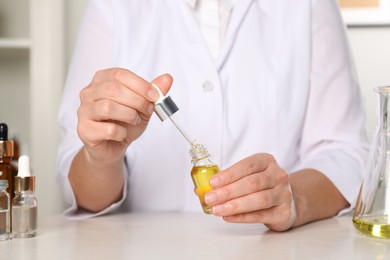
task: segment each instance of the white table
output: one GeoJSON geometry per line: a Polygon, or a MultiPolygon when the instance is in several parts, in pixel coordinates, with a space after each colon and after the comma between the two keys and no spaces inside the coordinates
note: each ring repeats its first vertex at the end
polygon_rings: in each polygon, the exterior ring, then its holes
{"type": "Polygon", "coordinates": [[[81,259],[85,260],[106,259],[110,260],[125,259],[232,259],[244,260],[249,259],[344,259],[390,259],[390,240],[367,237],[359,233],[354,229],[350,216],[330,219],[309,224],[296,229],[281,233],[269,231],[262,225],[226,223],[219,218],[199,213],[166,213],[162,214],[133,214],[111,215],[86,220],[74,221],[65,220],[62,216],[55,216],[39,221],[39,233],[37,237],[25,239],[13,239],[8,241],[0,242],[0,260],[57,260],[61,259],[72,260],[81,259]]]}

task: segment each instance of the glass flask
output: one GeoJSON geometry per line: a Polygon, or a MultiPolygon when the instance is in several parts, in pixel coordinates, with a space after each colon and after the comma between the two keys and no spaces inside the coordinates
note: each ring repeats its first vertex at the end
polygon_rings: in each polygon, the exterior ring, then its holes
{"type": "Polygon", "coordinates": [[[359,195],[353,216],[353,223],[356,229],[365,234],[375,237],[386,238],[390,238],[390,86],[374,88],[377,95],[377,103],[378,107],[377,114],[377,126],[373,138],[367,163],[365,175],[360,190],[359,195]]]}
{"type": "Polygon", "coordinates": [[[211,206],[207,205],[204,198],[205,194],[212,189],[210,185],[210,178],[215,174],[220,171],[218,165],[213,162],[207,150],[203,145],[196,143],[192,143],[190,151],[190,154],[192,158],[193,167],[191,171],[191,177],[195,186],[196,192],[199,198],[201,205],[205,214],[211,214],[211,206]]]}

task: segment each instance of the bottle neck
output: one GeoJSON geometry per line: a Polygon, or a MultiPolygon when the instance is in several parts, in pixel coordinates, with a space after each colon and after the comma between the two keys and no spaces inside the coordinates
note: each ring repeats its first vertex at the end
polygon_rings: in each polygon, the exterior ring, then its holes
{"type": "Polygon", "coordinates": [[[29,196],[33,196],[34,194],[34,192],[32,191],[14,191],[16,197],[17,196],[23,196],[21,197],[29,196]]]}
{"type": "Polygon", "coordinates": [[[0,143],[0,161],[3,160],[7,160],[5,159],[11,160],[14,154],[14,146],[13,141],[8,140],[6,141],[1,140],[0,143]]]}
{"type": "Polygon", "coordinates": [[[190,153],[192,160],[191,160],[194,165],[195,166],[214,165],[215,165],[214,161],[213,163],[207,149],[201,144],[194,142],[193,142],[190,149],[190,153]]]}
{"type": "Polygon", "coordinates": [[[194,166],[201,166],[212,165],[216,165],[212,160],[208,154],[207,156],[199,158],[200,159],[196,159],[194,160],[193,158],[192,162],[194,166]]]}
{"type": "Polygon", "coordinates": [[[11,157],[0,157],[0,163],[6,164],[10,164],[12,159],[11,157]]]}

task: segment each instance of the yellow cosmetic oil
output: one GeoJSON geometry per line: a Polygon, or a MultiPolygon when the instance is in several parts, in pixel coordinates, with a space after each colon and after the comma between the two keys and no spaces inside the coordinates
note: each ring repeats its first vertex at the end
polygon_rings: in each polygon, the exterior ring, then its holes
{"type": "Polygon", "coordinates": [[[390,223],[388,223],[388,217],[384,215],[379,215],[381,216],[369,216],[357,218],[357,217],[353,218],[353,223],[356,229],[363,233],[364,234],[380,238],[390,238],[390,223]]]}
{"type": "Polygon", "coordinates": [[[211,214],[211,207],[206,204],[204,198],[205,194],[209,191],[212,190],[209,183],[210,179],[215,173],[219,172],[219,167],[216,165],[206,165],[202,166],[194,166],[191,171],[191,175],[193,182],[195,186],[196,192],[199,198],[201,205],[205,214],[211,214]]]}

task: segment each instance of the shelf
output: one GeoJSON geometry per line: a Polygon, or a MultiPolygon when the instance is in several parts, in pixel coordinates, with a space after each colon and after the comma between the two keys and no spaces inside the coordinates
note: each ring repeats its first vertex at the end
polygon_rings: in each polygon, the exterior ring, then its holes
{"type": "Polygon", "coordinates": [[[0,49],[29,49],[31,45],[30,39],[24,38],[0,38],[0,49]]]}
{"type": "MultiPolygon", "coordinates": [[[[58,139],[57,118],[57,108],[60,101],[64,76],[64,25],[67,0],[0,0],[0,121],[9,124],[9,136],[17,135],[22,146],[22,153],[29,155],[33,171],[39,177],[41,189],[37,190],[37,197],[44,197],[50,194],[57,198],[45,202],[40,211],[44,213],[60,212],[62,208],[61,200],[57,196],[57,189],[52,177],[56,169],[56,155],[58,139]]],[[[80,0],[71,0],[77,2],[80,0]]]]}
{"type": "Polygon", "coordinates": [[[23,57],[27,58],[30,50],[31,43],[30,39],[24,38],[0,38],[0,59],[14,58],[23,57]]]}

